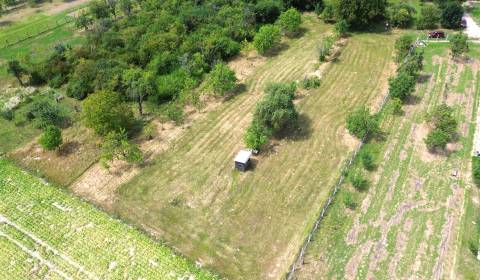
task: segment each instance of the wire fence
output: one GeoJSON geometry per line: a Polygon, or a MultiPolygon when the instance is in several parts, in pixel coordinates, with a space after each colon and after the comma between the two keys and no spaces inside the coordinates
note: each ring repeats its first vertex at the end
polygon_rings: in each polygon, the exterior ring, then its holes
{"type": "Polygon", "coordinates": [[[32,39],[61,27],[66,25],[75,21],[75,18],[71,16],[66,16],[66,17],[56,20],[53,22],[46,23],[42,28],[39,28],[39,31],[31,32],[28,31],[20,34],[15,34],[15,39],[13,40],[3,39],[5,40],[0,40],[0,50],[13,46],[28,40],[32,39]]]}
{"type": "MultiPolygon", "coordinates": [[[[286,280],[293,280],[295,276],[296,271],[303,265],[305,254],[313,238],[333,201],[341,186],[345,180],[345,175],[351,167],[355,160],[360,150],[366,141],[366,137],[361,140],[361,141],[352,154],[346,161],[346,163],[341,170],[341,174],[338,181],[334,186],[332,192],[328,198],[313,226],[303,244],[300,249],[299,253],[291,266],[289,271],[286,276],[286,280]]],[[[390,97],[388,90],[382,100],[379,107],[378,112],[379,114],[383,110],[390,97]]],[[[402,64],[406,62],[417,46],[417,43],[416,43],[410,47],[408,54],[402,64]]],[[[418,43],[418,37],[417,40],[418,43]]]]}

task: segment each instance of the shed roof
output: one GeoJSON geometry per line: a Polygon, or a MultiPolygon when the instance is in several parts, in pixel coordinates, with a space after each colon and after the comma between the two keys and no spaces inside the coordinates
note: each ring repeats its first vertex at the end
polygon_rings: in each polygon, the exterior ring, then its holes
{"type": "Polygon", "coordinates": [[[252,154],[252,152],[248,150],[242,150],[240,151],[239,151],[235,158],[235,162],[237,162],[241,163],[246,164],[250,158],[252,154]]]}

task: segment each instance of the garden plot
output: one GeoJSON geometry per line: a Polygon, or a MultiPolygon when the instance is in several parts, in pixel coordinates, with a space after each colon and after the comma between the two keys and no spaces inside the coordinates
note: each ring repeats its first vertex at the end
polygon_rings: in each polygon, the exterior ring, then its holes
{"type": "MultiPolygon", "coordinates": [[[[479,63],[477,59],[461,64],[451,62],[447,50],[447,46],[433,45],[425,49],[425,74],[430,75],[426,82],[419,84],[413,101],[405,107],[405,114],[399,117],[385,116],[382,128],[389,134],[384,142],[372,144],[380,148],[378,169],[370,175],[371,186],[368,192],[358,194],[358,207],[354,210],[347,209],[340,194],[317,233],[305,259],[305,263],[298,274],[298,279],[342,278],[347,279],[451,279],[457,276],[466,278],[478,276],[479,265],[472,262],[473,254],[466,249],[469,237],[464,235],[465,225],[476,219],[470,210],[469,215],[464,215],[464,205],[468,205],[472,186],[470,178],[470,160],[478,99],[478,83],[479,63]],[[427,151],[424,141],[429,129],[424,123],[426,114],[443,101],[454,108],[456,117],[460,124],[458,141],[448,145],[446,154],[434,155],[427,151]]],[[[350,185],[343,185],[343,192],[351,191],[350,185]]]]}
{"type": "Polygon", "coordinates": [[[165,246],[152,241],[142,233],[112,218],[88,204],[22,171],[5,160],[0,158],[0,252],[0,278],[29,279],[116,279],[128,277],[137,279],[185,279],[193,277],[195,279],[217,279],[214,275],[179,256],[165,246]]]}
{"type": "Polygon", "coordinates": [[[394,70],[392,66],[393,36],[376,34],[355,35],[349,39],[337,60],[331,64],[324,74],[320,88],[309,91],[302,91],[296,102],[301,116],[301,129],[297,136],[273,142],[268,151],[260,155],[252,170],[241,174],[233,170],[233,157],[243,146],[243,134],[251,119],[251,113],[262,94],[265,84],[269,82],[286,82],[300,80],[316,69],[318,44],[326,29],[317,19],[308,17],[305,25],[307,29],[302,37],[289,43],[287,48],[258,68],[252,78],[247,81],[248,92],[229,101],[205,119],[193,125],[151,164],[144,169],[129,182],[121,187],[113,207],[120,216],[143,227],[154,234],[159,235],[170,244],[191,258],[213,267],[227,277],[234,279],[278,279],[286,272],[339,174],[342,163],[355,145],[355,140],[348,136],[344,127],[344,120],[347,113],[359,104],[374,105],[385,92],[388,77],[394,70]]]}

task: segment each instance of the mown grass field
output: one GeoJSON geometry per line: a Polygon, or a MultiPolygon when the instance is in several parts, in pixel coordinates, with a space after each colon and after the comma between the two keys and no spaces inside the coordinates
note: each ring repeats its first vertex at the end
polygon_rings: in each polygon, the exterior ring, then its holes
{"type": "Polygon", "coordinates": [[[306,73],[312,72],[317,61],[317,45],[330,28],[324,25],[316,18],[307,15],[305,21],[306,33],[299,39],[291,41],[286,49],[258,69],[247,85],[247,92],[229,101],[202,121],[196,124],[136,177],[120,188],[114,208],[121,217],[141,226],[162,237],[166,242],[191,258],[213,267],[230,279],[278,279],[286,272],[340,172],[341,165],[355,144],[343,128],[345,115],[356,106],[366,103],[375,103],[384,93],[388,75],[392,72],[393,36],[370,33],[352,36],[340,56],[325,73],[320,88],[302,93],[297,100],[301,118],[301,129],[283,141],[276,141],[270,150],[261,154],[255,163],[254,170],[240,174],[233,169],[233,157],[243,146],[243,134],[251,119],[251,114],[267,82],[288,82],[303,79],[306,73]]]}
{"type": "Polygon", "coordinates": [[[370,174],[371,187],[367,192],[359,193],[346,183],[321,225],[307,254],[305,264],[298,273],[298,279],[455,279],[477,279],[480,272],[480,266],[469,248],[470,244],[478,244],[478,189],[472,184],[470,168],[472,141],[477,113],[479,90],[479,75],[478,46],[470,53],[475,59],[468,63],[454,63],[450,60],[447,44],[430,44],[425,50],[425,64],[424,73],[431,76],[417,87],[416,97],[405,109],[405,115],[396,117],[386,114],[382,116],[384,130],[387,134],[386,140],[369,144],[376,153],[378,169],[370,174]],[[423,141],[429,129],[425,124],[425,115],[442,102],[454,107],[459,124],[459,140],[450,146],[446,155],[433,155],[428,152],[423,141]],[[344,202],[347,193],[354,193],[359,206],[354,210],[347,209],[344,202]]]}
{"type": "Polygon", "coordinates": [[[170,249],[149,239],[145,234],[110,217],[103,212],[54,186],[44,183],[39,179],[19,169],[0,157],[0,279],[120,279],[124,278],[137,279],[201,279],[218,279],[215,275],[198,267],[193,263],[176,254],[170,249]]]}

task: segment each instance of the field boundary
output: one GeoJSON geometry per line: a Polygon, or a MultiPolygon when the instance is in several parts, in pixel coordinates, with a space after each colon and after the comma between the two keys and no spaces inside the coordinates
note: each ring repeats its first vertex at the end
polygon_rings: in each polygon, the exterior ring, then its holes
{"type": "MultiPolygon", "coordinates": [[[[333,192],[329,196],[320,213],[308,235],[300,249],[298,254],[290,268],[285,278],[287,280],[294,280],[295,273],[302,265],[304,261],[305,254],[312,240],[327,212],[334,199],[345,179],[345,176],[355,160],[360,150],[365,143],[366,137],[364,137],[353,152],[349,159],[346,160],[347,164],[341,169],[339,179],[333,188],[333,192]]],[[[384,96],[377,112],[375,113],[381,113],[389,99],[389,92],[387,89],[387,92],[384,96]]],[[[406,61],[411,54],[416,48],[416,43],[410,49],[405,59],[402,64],[406,61]]]]}

